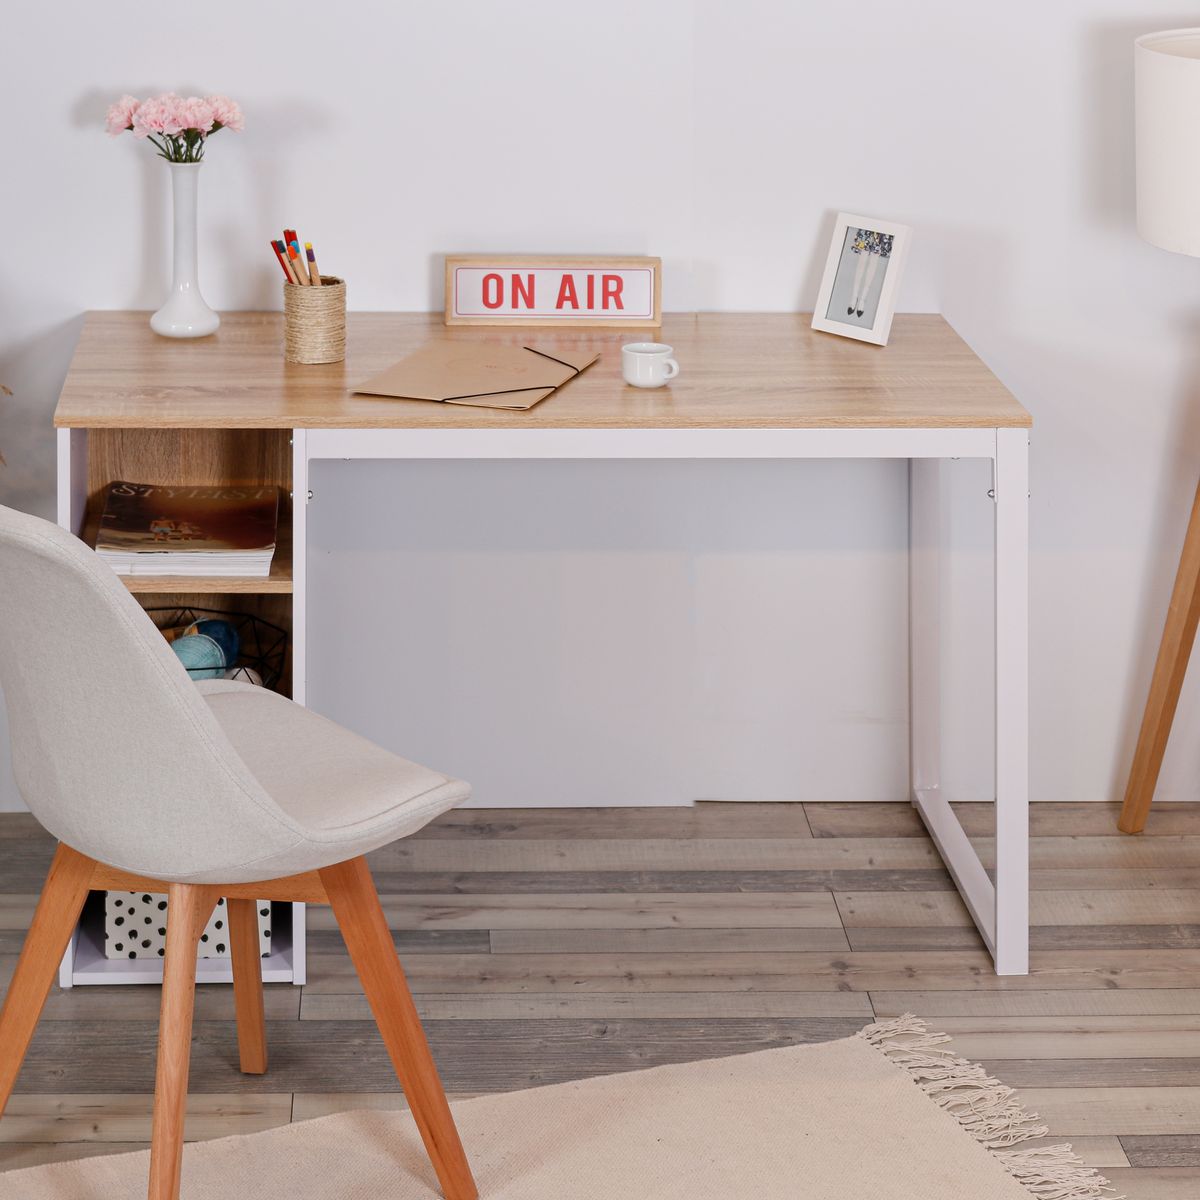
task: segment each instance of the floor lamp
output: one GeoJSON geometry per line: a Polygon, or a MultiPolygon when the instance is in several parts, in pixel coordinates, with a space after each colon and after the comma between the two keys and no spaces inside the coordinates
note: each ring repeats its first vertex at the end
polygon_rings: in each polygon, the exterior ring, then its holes
{"type": "MultiPolygon", "coordinates": [[[[1200,154],[1195,153],[1195,132],[1200,123],[1200,28],[1146,34],[1135,42],[1137,225],[1142,238],[1169,251],[1200,257],[1200,154]]],[[[1119,821],[1120,831],[1139,834],[1145,825],[1200,618],[1200,487],[1197,488],[1119,821]]]]}

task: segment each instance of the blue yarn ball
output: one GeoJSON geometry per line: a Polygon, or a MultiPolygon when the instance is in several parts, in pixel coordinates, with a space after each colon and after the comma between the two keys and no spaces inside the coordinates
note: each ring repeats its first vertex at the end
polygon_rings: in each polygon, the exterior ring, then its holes
{"type": "Polygon", "coordinates": [[[236,662],[239,651],[239,636],[236,628],[230,621],[213,618],[204,618],[195,622],[186,632],[203,634],[213,639],[222,648],[227,666],[231,666],[236,662]]]}
{"type": "Polygon", "coordinates": [[[221,677],[228,666],[223,649],[218,642],[208,635],[199,633],[183,635],[170,644],[172,648],[192,679],[207,679],[221,677]]]}

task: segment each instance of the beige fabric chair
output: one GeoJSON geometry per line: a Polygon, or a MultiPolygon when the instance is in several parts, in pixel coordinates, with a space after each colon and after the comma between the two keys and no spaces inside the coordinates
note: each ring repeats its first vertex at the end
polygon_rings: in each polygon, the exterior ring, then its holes
{"type": "Polygon", "coordinates": [[[475,1187],[363,855],[419,828],[469,796],[468,785],[413,764],[264,688],[218,680],[195,684],[119,578],[77,539],[51,523],[0,506],[0,684],[7,704],[15,779],[31,811],[61,841],[0,1016],[0,1114],[10,1095],[60,959],[91,888],[169,893],[149,1200],[174,1200],[178,1197],[197,941],[219,896],[227,896],[241,1067],[254,1074],[267,1069],[255,898],[331,904],[448,1200],[473,1200],[475,1187]]]}

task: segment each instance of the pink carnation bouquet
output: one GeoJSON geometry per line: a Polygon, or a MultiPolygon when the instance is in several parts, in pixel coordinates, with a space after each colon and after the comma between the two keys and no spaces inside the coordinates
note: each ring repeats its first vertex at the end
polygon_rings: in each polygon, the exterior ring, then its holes
{"type": "Polygon", "coordinates": [[[160,156],[173,163],[196,163],[202,161],[208,137],[225,127],[238,133],[245,127],[240,105],[223,95],[182,97],[173,92],[140,100],[126,94],[108,108],[105,127],[112,137],[129,130],[137,137],[150,139],[160,156]]]}

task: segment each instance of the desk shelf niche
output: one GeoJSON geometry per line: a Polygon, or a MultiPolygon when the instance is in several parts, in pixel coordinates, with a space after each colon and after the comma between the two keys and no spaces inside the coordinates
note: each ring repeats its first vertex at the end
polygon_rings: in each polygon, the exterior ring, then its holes
{"type": "MultiPolygon", "coordinates": [[[[71,959],[71,981],[62,986],[92,986],[122,984],[162,984],[162,961],[154,959],[108,958],[105,951],[104,908],[103,893],[95,892],[89,898],[68,952],[71,959]]],[[[297,944],[303,957],[303,905],[275,902],[271,919],[272,936],[270,953],[262,957],[261,970],[264,983],[294,983],[297,944]],[[301,934],[299,943],[295,935],[297,915],[301,934]]],[[[198,958],[196,983],[232,983],[231,961],[228,957],[198,958]]]]}
{"type": "MultiPolygon", "coordinates": [[[[123,583],[145,609],[188,607],[253,613],[291,635],[293,627],[292,437],[290,429],[143,428],[74,428],[58,430],[58,521],[94,548],[105,491],[116,480],[168,485],[277,485],[283,490],[276,552],[267,578],[155,576],[122,577],[123,583]]],[[[94,893],[60,967],[61,986],[161,982],[161,962],[105,958],[101,893],[94,893]]],[[[304,905],[276,905],[290,910],[290,919],[278,919],[279,939],[263,962],[264,982],[304,982],[304,905]]],[[[231,978],[228,960],[199,960],[198,980],[225,983],[231,978]]],[[[291,696],[291,647],[277,690],[291,696]]]]}

